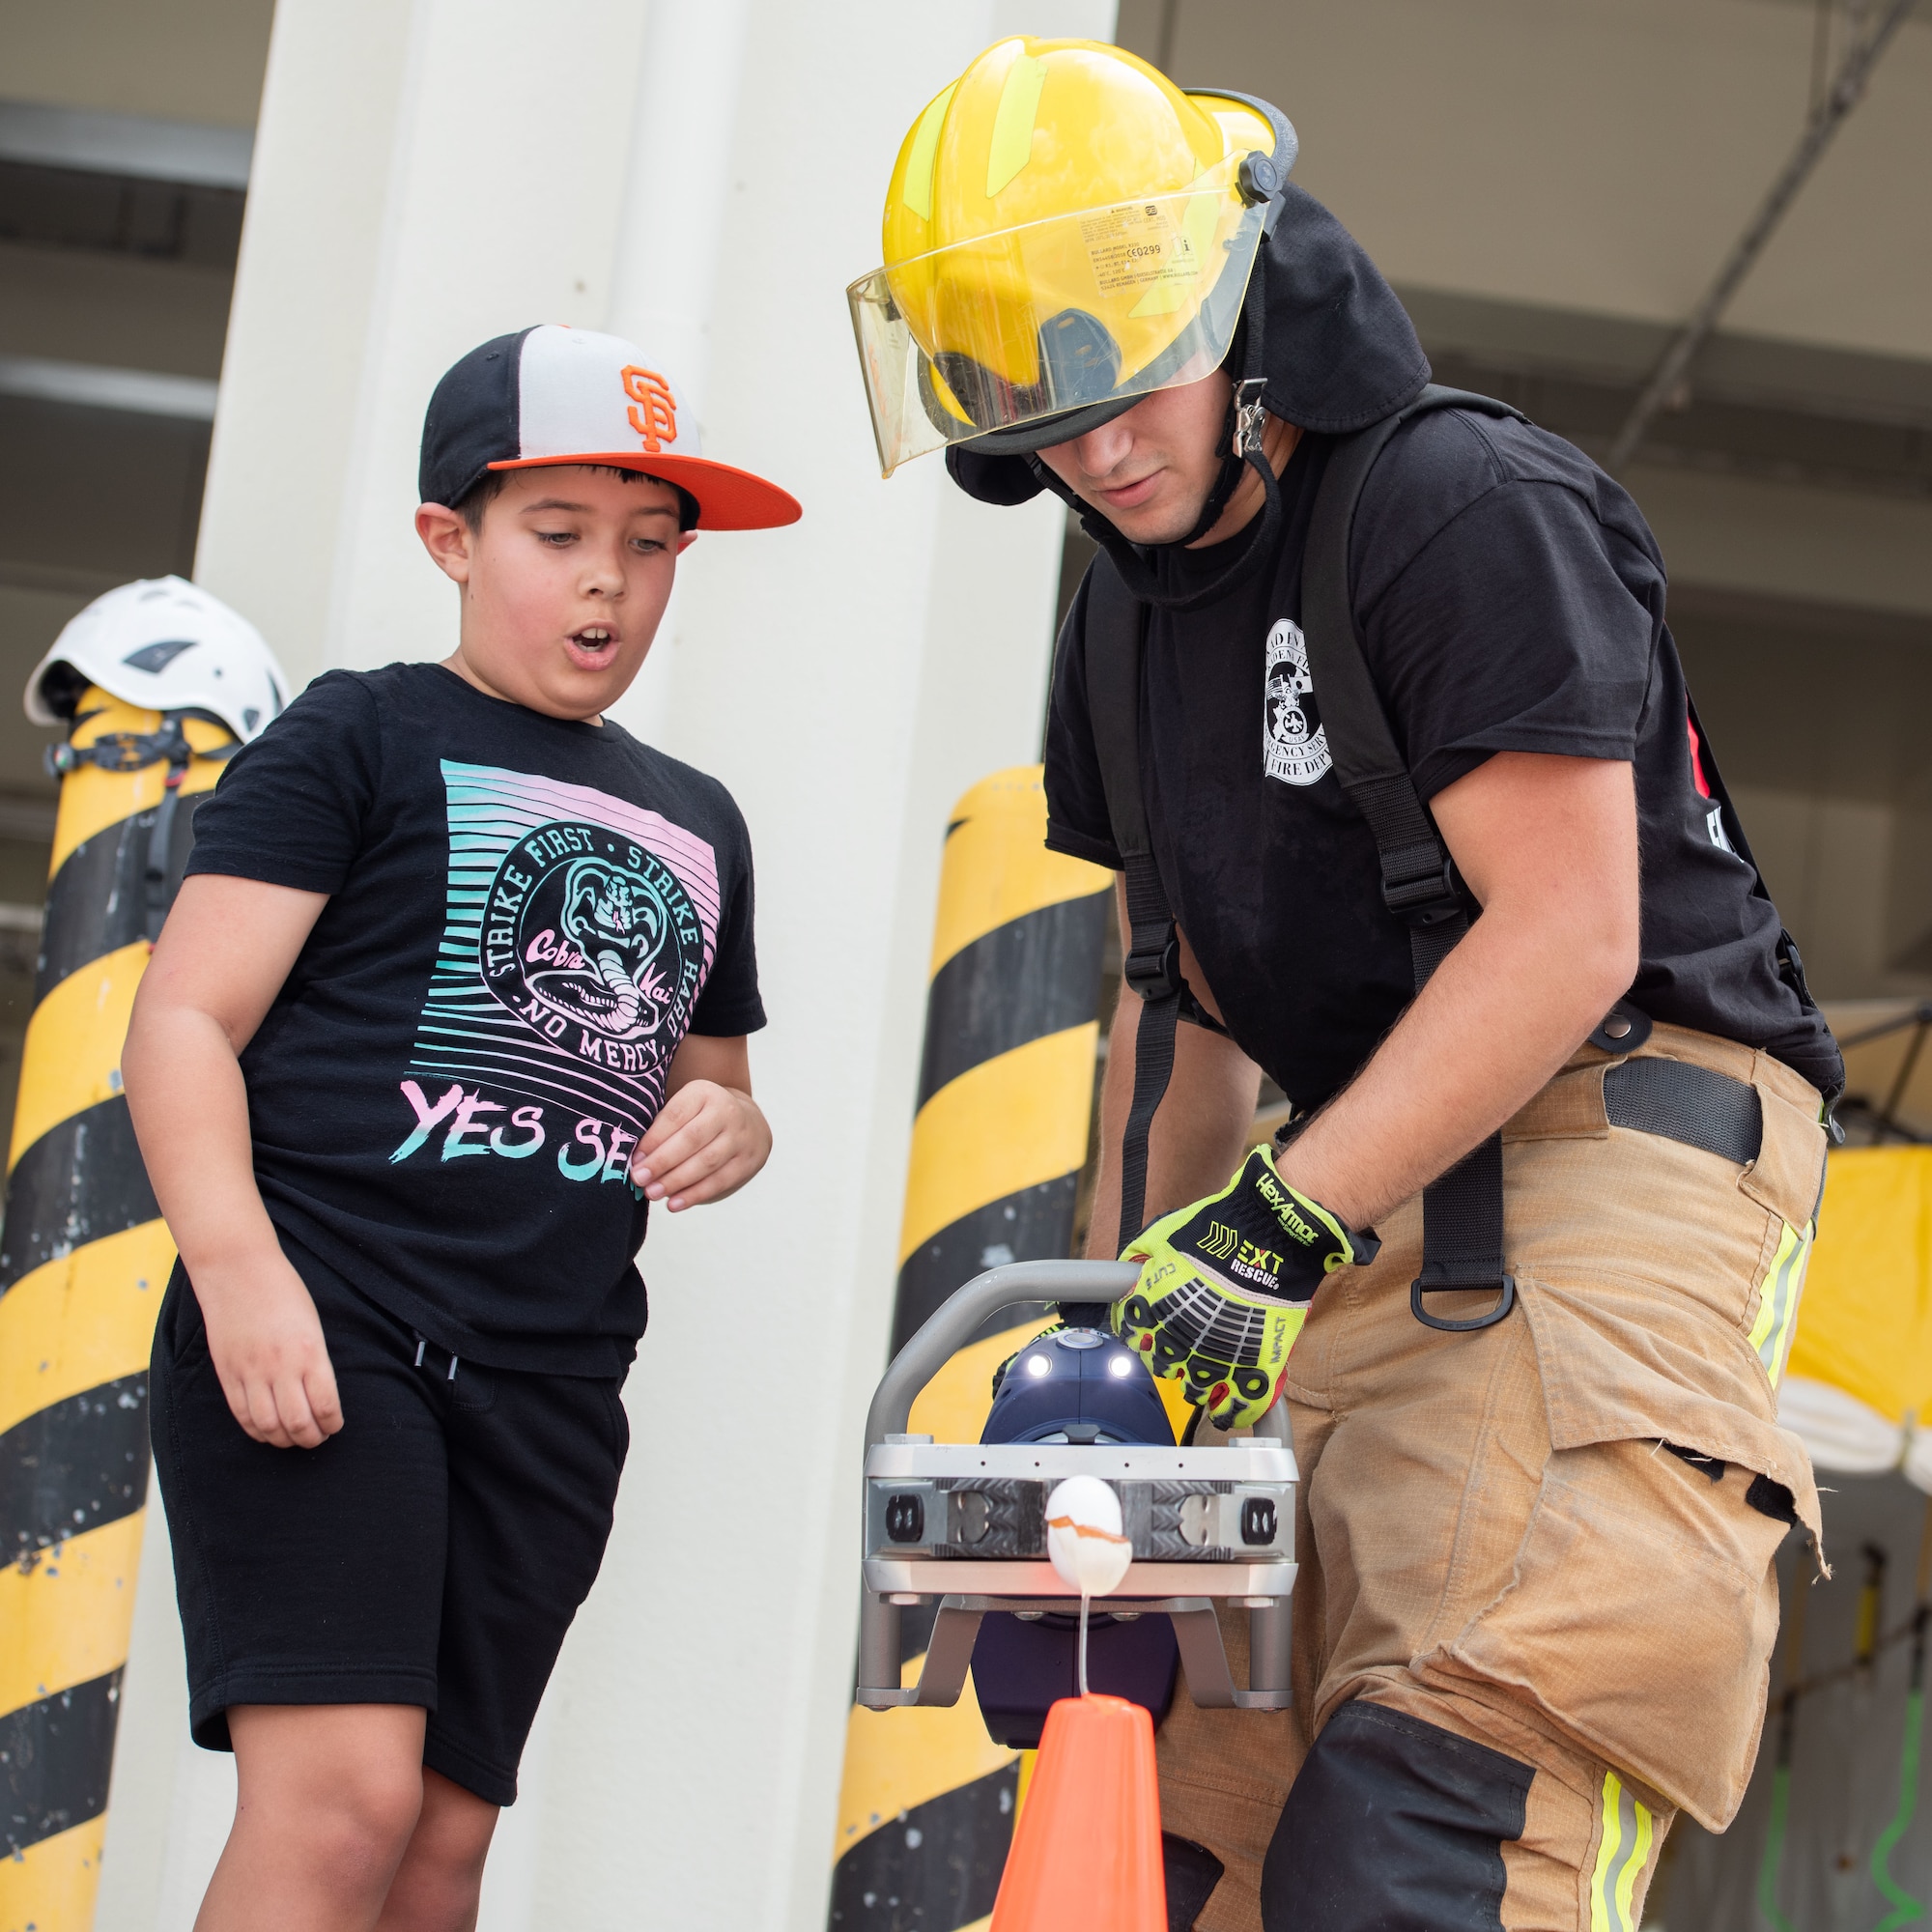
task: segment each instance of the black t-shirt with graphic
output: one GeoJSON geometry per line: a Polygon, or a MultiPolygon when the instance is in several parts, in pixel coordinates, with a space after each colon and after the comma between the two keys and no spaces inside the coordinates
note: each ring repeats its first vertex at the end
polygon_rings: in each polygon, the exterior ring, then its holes
{"type": "MultiPolygon", "coordinates": [[[[1778,916],[1738,852],[1713,791],[1711,751],[1695,743],[1681,663],[1663,620],[1664,572],[1655,542],[1630,497],[1570,443],[1515,420],[1443,410],[1403,426],[1373,471],[1357,507],[1350,570],[1351,601],[1376,686],[1425,801],[1501,750],[1629,760],[1634,765],[1641,859],[1641,963],[1631,996],[1650,1016],[1767,1049],[1827,1091],[1843,1079],[1835,1043],[1777,968],[1778,916]]],[[[1305,436],[1283,475],[1284,522],[1276,562],[1224,599],[1191,615],[1153,611],[1148,628],[1142,730],[1143,789],[1156,863],[1177,915],[1236,1038],[1299,1107],[1320,1106],[1361,1065],[1414,994],[1407,930],[1382,904],[1375,840],[1335,779],[1299,624],[1302,554],[1314,499],[1333,439],[1305,436]]],[[[1090,718],[1085,674],[1083,584],[1058,653],[1045,756],[1050,847],[1118,868],[1090,718]]],[[[1170,590],[1212,582],[1234,554],[1223,544],[1199,553],[1151,552],[1170,590]]]]}
{"type": "Polygon", "coordinates": [[[663,1103],[668,1065],[686,1032],[735,1037],[763,1026],[753,950],[752,860],[743,820],[724,785],[640,743],[617,725],[559,721],[484,695],[440,665],[400,663],[371,673],[327,672],[232,762],[198,814],[189,873],[229,874],[330,895],[279,995],[242,1056],[259,1188],[298,1269],[310,1255],[444,1349],[487,1365],[567,1374],[614,1374],[632,1358],[647,1311],[636,1258],[648,1207],[628,1177],[629,1156],[663,1103]]]}

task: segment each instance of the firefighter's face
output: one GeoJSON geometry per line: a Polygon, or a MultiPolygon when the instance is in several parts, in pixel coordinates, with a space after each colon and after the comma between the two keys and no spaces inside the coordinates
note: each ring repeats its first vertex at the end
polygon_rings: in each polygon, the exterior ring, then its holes
{"type": "Polygon", "coordinates": [[[1219,445],[1231,393],[1230,378],[1218,369],[1200,381],[1151,392],[1123,413],[1084,436],[1038,451],[1040,459],[1071,489],[1133,543],[1172,544],[1192,529],[1219,474],[1223,453],[1219,445]]]}

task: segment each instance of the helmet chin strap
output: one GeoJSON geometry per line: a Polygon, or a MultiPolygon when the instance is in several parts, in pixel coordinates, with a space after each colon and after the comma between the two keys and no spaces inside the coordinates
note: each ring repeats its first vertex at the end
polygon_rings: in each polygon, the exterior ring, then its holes
{"type": "Polygon", "coordinates": [[[1220,519],[1245,470],[1244,459],[1251,442],[1259,450],[1264,423],[1260,402],[1266,379],[1251,373],[1234,387],[1220,435],[1220,445],[1226,453],[1214,486],[1209,493],[1192,530],[1175,541],[1178,547],[1184,548],[1205,538],[1220,519]]]}
{"type": "MultiPolygon", "coordinates": [[[[1244,440],[1239,457],[1228,459],[1223,470],[1236,482],[1244,469],[1251,469],[1261,480],[1265,498],[1259,525],[1227,568],[1205,585],[1184,594],[1162,589],[1146,551],[1183,548],[1196,537],[1183,538],[1177,543],[1144,548],[1131,544],[1103,517],[1082,514],[1083,527],[1106,550],[1133,597],[1151,607],[1178,613],[1190,613],[1211,605],[1246,583],[1271,559],[1282,522],[1282,500],[1278,480],[1256,433],[1251,442],[1244,440]]],[[[1226,497],[1212,513],[1218,519],[1226,497]]]]}

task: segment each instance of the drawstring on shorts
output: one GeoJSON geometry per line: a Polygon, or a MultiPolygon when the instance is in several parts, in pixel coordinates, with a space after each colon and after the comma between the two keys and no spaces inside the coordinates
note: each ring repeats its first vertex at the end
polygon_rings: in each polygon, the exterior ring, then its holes
{"type": "MultiPolygon", "coordinates": [[[[420,1332],[412,1330],[416,1342],[416,1349],[413,1365],[420,1369],[424,1364],[424,1357],[427,1345],[426,1339],[420,1332]]],[[[456,1379],[459,1358],[453,1351],[450,1355],[445,1380],[452,1382],[456,1379]]]]}

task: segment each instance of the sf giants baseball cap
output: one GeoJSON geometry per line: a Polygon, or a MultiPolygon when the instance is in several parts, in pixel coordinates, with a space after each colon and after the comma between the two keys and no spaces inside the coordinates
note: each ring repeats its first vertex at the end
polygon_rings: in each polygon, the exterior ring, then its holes
{"type": "Polygon", "coordinates": [[[765,479],[701,455],[696,426],[680,408],[674,382],[634,344],[610,335],[545,324],[489,341],[463,357],[440,380],[424,423],[419,469],[420,500],[453,506],[489,471],[577,463],[606,465],[650,474],[685,491],[697,506],[696,527],[706,529],[771,527],[796,522],[803,512],[794,497],[765,479]]]}

